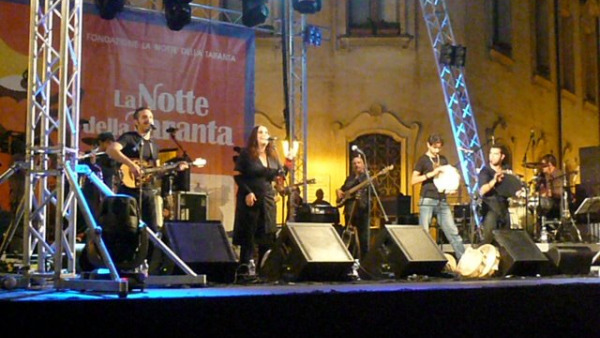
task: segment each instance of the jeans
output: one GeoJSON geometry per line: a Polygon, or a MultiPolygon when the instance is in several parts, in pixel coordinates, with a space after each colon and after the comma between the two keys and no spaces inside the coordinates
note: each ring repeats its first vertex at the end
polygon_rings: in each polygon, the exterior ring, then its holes
{"type": "Polygon", "coordinates": [[[485,214],[482,225],[483,229],[483,240],[482,244],[490,244],[493,240],[493,230],[500,229],[510,229],[510,214],[506,202],[497,201],[492,199],[490,200],[484,200],[483,213],[485,214]]]}
{"type": "Polygon", "coordinates": [[[424,227],[428,232],[430,223],[434,213],[435,213],[438,223],[453,249],[458,261],[465,251],[465,248],[456,226],[449,206],[446,200],[441,200],[430,198],[421,198],[419,204],[420,209],[419,220],[420,225],[424,227]]]}

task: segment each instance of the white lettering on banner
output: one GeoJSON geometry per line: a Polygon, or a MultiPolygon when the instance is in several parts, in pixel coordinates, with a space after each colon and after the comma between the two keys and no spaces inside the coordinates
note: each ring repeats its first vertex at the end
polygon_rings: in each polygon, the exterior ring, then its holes
{"type": "Polygon", "coordinates": [[[134,109],[137,107],[144,106],[166,113],[170,113],[174,111],[180,114],[184,114],[195,115],[204,117],[209,114],[209,102],[207,98],[201,96],[197,97],[192,91],[177,90],[174,94],[166,91],[159,91],[165,85],[161,83],[155,85],[151,92],[145,84],[139,84],[138,98],[136,99],[135,95],[122,93],[121,90],[115,90],[114,95],[114,103],[115,107],[134,109]]]}
{"type": "Polygon", "coordinates": [[[94,116],[89,117],[89,123],[83,125],[83,132],[88,133],[98,134],[104,132],[111,132],[115,135],[120,135],[128,131],[129,131],[129,124],[125,122],[119,122],[117,118],[109,118],[105,121],[100,121],[94,116]]]}
{"type": "MultiPolygon", "coordinates": [[[[190,123],[182,121],[177,122],[169,120],[160,121],[154,120],[155,125],[157,129],[153,137],[157,139],[165,140],[170,138],[170,134],[166,130],[171,127],[175,127],[179,129],[176,133],[176,138],[185,142],[233,146],[233,129],[229,126],[218,126],[214,120],[204,124],[190,123]]],[[[104,132],[111,132],[117,136],[122,134],[130,130],[130,125],[125,122],[120,122],[115,118],[108,117],[105,121],[99,120],[94,116],[89,118],[89,123],[83,126],[84,133],[98,134],[104,132]]]]}
{"type": "Polygon", "coordinates": [[[124,38],[111,36],[101,35],[90,33],[86,33],[86,39],[94,42],[107,44],[111,44],[123,47],[135,48],[139,48],[139,42],[135,40],[131,40],[124,38]]]}
{"type": "Polygon", "coordinates": [[[236,60],[235,55],[212,51],[206,51],[205,53],[205,57],[214,59],[227,61],[232,62],[236,62],[236,60]]]}
{"type": "Polygon", "coordinates": [[[179,49],[179,47],[159,44],[154,43],[153,46],[156,51],[166,52],[172,54],[177,54],[179,49]]]}

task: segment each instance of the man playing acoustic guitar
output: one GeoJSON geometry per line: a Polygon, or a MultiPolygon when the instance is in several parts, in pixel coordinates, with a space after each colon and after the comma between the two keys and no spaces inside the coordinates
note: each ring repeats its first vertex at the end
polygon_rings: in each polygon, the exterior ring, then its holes
{"type": "MultiPolygon", "coordinates": [[[[122,175],[124,176],[118,190],[118,194],[125,194],[136,198],[141,209],[141,217],[148,227],[156,233],[158,222],[155,203],[155,197],[157,194],[154,187],[154,176],[150,175],[144,175],[145,168],[158,166],[159,147],[151,136],[153,130],[155,129],[154,125],[153,112],[148,108],[142,107],[135,110],[133,117],[135,126],[135,130],[122,134],[107,150],[107,154],[113,159],[124,165],[123,171],[128,171],[128,175],[122,175]],[[127,179],[130,174],[137,180],[133,184],[129,184],[127,179]]],[[[187,163],[183,162],[178,165],[178,170],[184,170],[189,167],[187,163]]]]}

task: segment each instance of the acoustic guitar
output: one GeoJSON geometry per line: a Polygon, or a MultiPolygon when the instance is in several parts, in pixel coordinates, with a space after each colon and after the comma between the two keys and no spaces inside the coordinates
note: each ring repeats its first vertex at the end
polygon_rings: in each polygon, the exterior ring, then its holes
{"type": "Polygon", "coordinates": [[[182,161],[157,167],[152,167],[147,163],[143,163],[136,159],[134,162],[141,167],[141,174],[139,177],[135,177],[128,165],[124,164],[121,165],[119,170],[122,184],[129,188],[139,188],[141,184],[147,183],[152,177],[156,175],[173,171],[178,168],[180,164],[185,163],[191,166],[200,168],[205,166],[207,162],[204,158],[198,158],[191,162],[187,161],[182,161]]]}

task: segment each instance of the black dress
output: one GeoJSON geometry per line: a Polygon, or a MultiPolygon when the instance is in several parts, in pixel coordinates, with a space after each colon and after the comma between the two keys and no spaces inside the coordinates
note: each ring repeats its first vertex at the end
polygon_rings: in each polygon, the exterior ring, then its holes
{"type": "Polygon", "coordinates": [[[256,243],[269,245],[272,240],[277,229],[276,220],[275,190],[272,185],[277,175],[283,173],[283,168],[277,159],[272,157],[268,158],[266,168],[261,162],[259,158],[253,159],[250,155],[247,149],[243,149],[238,157],[236,161],[235,168],[240,174],[234,177],[236,183],[238,187],[236,205],[236,214],[234,226],[233,240],[233,244],[244,246],[254,245],[256,243]],[[257,200],[252,207],[247,206],[245,202],[245,196],[253,192],[257,200]]]}

